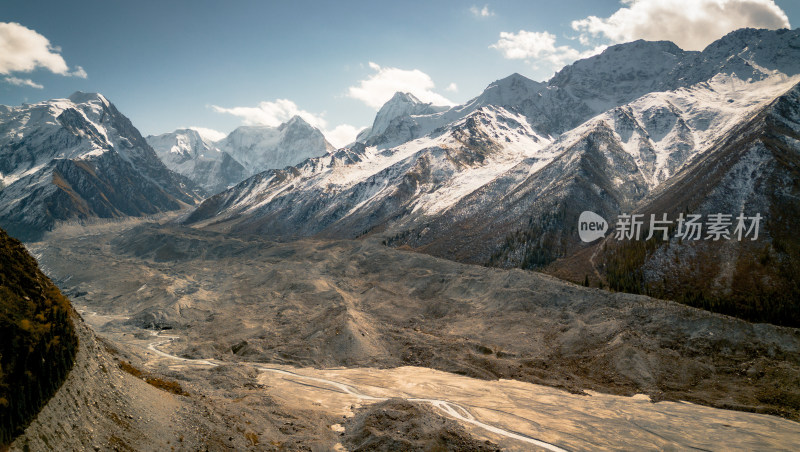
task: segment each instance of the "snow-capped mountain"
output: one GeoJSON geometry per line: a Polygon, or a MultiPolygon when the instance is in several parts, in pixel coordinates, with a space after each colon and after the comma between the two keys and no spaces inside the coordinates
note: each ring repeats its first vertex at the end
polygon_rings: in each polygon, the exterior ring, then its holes
{"type": "Polygon", "coordinates": [[[328,142],[320,131],[298,116],[294,116],[288,121],[276,127],[264,126],[242,126],[236,129],[215,145],[223,152],[226,152],[247,169],[252,175],[268,169],[278,169],[297,164],[308,158],[317,157],[324,155],[334,150],[333,146],[328,142]]]}
{"type": "MultiPolygon", "coordinates": [[[[289,237],[316,235],[352,238],[375,234],[394,246],[406,245],[420,251],[465,262],[510,267],[541,267],[586,251],[574,227],[581,212],[588,209],[608,219],[646,207],[658,199],[682,199],[675,190],[711,198],[725,187],[742,187],[761,199],[787,191],[774,180],[790,181],[800,158],[796,112],[800,107],[794,94],[800,81],[800,30],[744,30],[731,33],[700,52],[684,52],[671,43],[639,41],[610,47],[601,54],[567,66],[546,83],[534,82],[516,74],[491,84],[481,95],[460,106],[429,114],[399,114],[380,135],[413,138],[397,146],[358,143],[324,158],[310,159],[295,167],[262,173],[203,202],[186,221],[199,226],[234,232],[257,232],[289,237]],[[754,136],[766,129],[777,133],[753,138],[771,150],[757,155],[765,165],[752,162],[753,152],[740,160],[718,158],[726,144],[737,143],[744,130],[754,136]],[[761,178],[760,170],[778,168],[761,178]],[[699,187],[679,183],[686,178],[699,187]]],[[[800,212],[799,197],[789,193],[778,203],[783,211],[800,212]]],[[[680,201],[673,206],[676,212],[703,204],[680,201]]],[[[595,272],[605,271],[605,255],[598,254],[595,272]]],[[[773,267],[767,272],[773,277],[780,272],[773,267]]],[[[768,224],[784,224],[768,218],[768,224]]]]}
{"type": "Polygon", "coordinates": [[[215,142],[202,136],[196,129],[179,129],[175,131],[156,136],[148,136],[146,139],[158,156],[169,169],[187,177],[203,188],[209,193],[216,193],[240,182],[250,175],[249,171],[226,152],[220,151],[215,142]]]}
{"type": "MultiPolygon", "coordinates": [[[[414,139],[431,133],[438,128],[461,119],[482,106],[493,105],[524,116],[538,134],[555,136],[570,130],[596,115],[615,107],[628,103],[650,92],[669,91],[703,82],[721,73],[737,77],[743,81],[758,80],[778,74],[792,75],[800,73],[800,64],[796,58],[800,40],[796,30],[771,30],[740,29],[725,36],[702,51],[684,51],[671,42],[651,42],[642,40],[610,47],[598,55],[578,61],[563,68],[545,83],[535,82],[516,73],[492,83],[482,94],[462,105],[455,106],[446,111],[412,116],[413,121],[398,121],[394,129],[387,132],[414,139]]],[[[387,142],[392,145],[401,144],[396,142],[387,142]]]]}
{"type": "Polygon", "coordinates": [[[326,140],[321,132],[298,116],[294,117],[277,127],[261,126],[243,126],[236,129],[223,139],[216,141],[201,135],[196,129],[182,129],[156,136],[148,136],[147,140],[168,168],[187,177],[211,193],[216,193],[230,187],[255,174],[270,169],[279,169],[297,164],[309,158],[322,156],[334,150],[333,146],[326,140]]]}
{"type": "Polygon", "coordinates": [[[419,136],[417,131],[418,125],[413,117],[425,115],[430,115],[445,111],[449,108],[442,106],[435,106],[430,103],[424,103],[409,93],[396,92],[394,96],[381,107],[376,116],[372,126],[359,133],[357,141],[365,144],[385,147],[392,144],[400,144],[419,136]]]}
{"type": "MultiPolygon", "coordinates": [[[[286,195],[294,199],[308,194],[319,207],[327,202],[348,204],[345,199],[362,199],[364,195],[348,191],[360,184],[387,184],[382,196],[399,186],[384,180],[387,171],[414,175],[412,161],[427,162],[430,169],[441,149],[463,148],[485,152],[492,147],[511,148],[518,139],[536,137],[536,144],[520,147],[518,152],[508,152],[515,164],[501,170],[491,163],[493,177],[473,180],[473,192],[518,163],[531,166],[523,174],[532,176],[586,137],[597,137],[603,130],[611,146],[620,149],[619,163],[631,173],[612,177],[611,184],[622,185],[621,181],[635,184],[639,199],[671,176],[745,116],[790,88],[798,68],[795,58],[798,31],[737,30],[701,52],[684,52],[672,43],[639,41],[610,47],[601,54],[567,66],[546,83],[533,82],[516,73],[491,84],[481,95],[461,106],[429,114],[401,114],[397,117],[412,118],[419,134],[426,130],[428,134],[388,149],[367,145],[362,152],[352,148],[359,162],[343,167],[312,160],[287,171],[265,173],[257,178],[272,181],[263,193],[250,197],[236,192],[246,186],[254,191],[254,184],[246,184],[222,195],[238,201],[227,206],[238,213],[245,209],[257,218],[252,200],[262,208],[265,200],[276,203],[286,195]],[[750,68],[745,80],[732,70],[750,68]],[[279,179],[293,189],[284,195],[279,179]],[[457,130],[471,131],[456,138],[457,130]],[[481,127],[464,127],[467,122],[481,127]],[[744,44],[751,41],[754,51],[744,44]],[[520,126],[509,127],[511,120],[520,126]],[[693,80],[708,75],[698,83],[693,80]]],[[[384,128],[392,111],[407,112],[406,106],[426,105],[399,93],[382,108],[374,124],[384,128]]],[[[440,176],[435,182],[437,197],[444,193],[457,193],[436,204],[450,208],[462,199],[461,192],[445,190],[458,172],[440,176]]],[[[421,188],[407,207],[414,212],[420,211],[426,191],[421,188]]],[[[409,129],[390,120],[383,133],[401,134],[409,129]]],[[[303,226],[311,232],[323,230],[330,217],[313,226],[303,226]]],[[[380,202],[367,199],[356,211],[380,202]]],[[[467,207],[470,211],[477,210],[480,204],[467,207]]],[[[626,194],[624,202],[637,199],[626,194]]]]}
{"type": "Polygon", "coordinates": [[[732,87],[741,86],[742,80],[720,76],[690,88],[649,94],[631,103],[613,109],[560,136],[549,149],[558,156],[543,167],[537,162],[526,161],[462,199],[443,214],[416,228],[427,232],[409,231],[394,241],[438,255],[465,261],[511,267],[538,267],[570,254],[583,246],[574,227],[581,212],[587,209],[611,220],[622,212],[630,213],[649,196],[661,189],[686,167],[712,150],[717,143],[735,133],[738,127],[800,81],[799,77],[756,82],[739,92],[731,91],[732,87]]]}
{"type": "MultiPolygon", "coordinates": [[[[682,240],[672,235],[668,241],[658,240],[647,243],[647,253],[641,253],[641,243],[606,239],[594,245],[595,265],[603,272],[611,288],[681,301],[692,305],[746,318],[753,321],[796,326],[800,320],[800,288],[797,283],[800,272],[800,242],[797,237],[797,219],[800,214],[800,191],[798,175],[800,167],[800,83],[740,123],[719,139],[701,156],[688,165],[637,206],[636,211],[648,219],[651,214],[675,219],[682,213],[701,215],[707,222],[711,215],[730,214],[730,240],[682,240]],[[741,240],[736,231],[739,214],[747,218],[741,240]]],[[[566,268],[569,264],[557,262],[556,267],[566,268]]],[[[711,231],[705,227],[701,234],[706,235],[711,231]]]]}
{"type": "Polygon", "coordinates": [[[328,234],[357,235],[386,222],[419,217],[439,212],[527,157],[545,160],[553,156],[539,153],[549,142],[548,138],[537,135],[520,116],[501,108],[485,107],[474,112],[468,117],[451,125],[440,134],[411,141],[395,148],[384,150],[359,144],[327,156],[308,160],[295,167],[262,173],[212,198],[193,214],[190,221],[199,221],[209,218],[219,222],[234,216],[248,219],[245,223],[234,225],[234,229],[258,230],[262,227],[277,227],[272,231],[292,235],[308,235],[324,232],[328,234]]]}
{"type": "Polygon", "coordinates": [[[100,94],[76,92],[67,99],[57,99],[14,107],[0,105],[0,225],[16,236],[27,240],[52,227],[57,221],[79,218],[97,217],[108,218],[129,215],[141,215],[179,209],[198,201],[205,193],[190,181],[168,170],[128,119],[100,94]]]}

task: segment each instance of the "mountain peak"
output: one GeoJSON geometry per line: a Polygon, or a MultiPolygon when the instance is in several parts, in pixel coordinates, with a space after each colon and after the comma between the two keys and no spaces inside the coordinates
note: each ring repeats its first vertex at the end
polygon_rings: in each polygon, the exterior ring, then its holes
{"type": "Polygon", "coordinates": [[[279,126],[279,129],[283,129],[285,127],[304,127],[308,128],[312,127],[308,122],[298,115],[295,115],[285,122],[279,126]]]}
{"type": "Polygon", "coordinates": [[[476,100],[475,105],[485,106],[487,105],[506,106],[515,104],[525,99],[528,99],[545,88],[545,84],[530,79],[518,73],[514,73],[509,76],[491,83],[476,100]]]}
{"type": "Polygon", "coordinates": [[[707,48],[716,45],[724,45],[734,43],[738,43],[753,44],[758,41],[766,39],[780,39],[800,35],[800,29],[795,30],[783,29],[774,30],[751,28],[741,28],[730,32],[707,46],[707,48]]]}
{"type": "Polygon", "coordinates": [[[427,103],[422,101],[412,94],[408,92],[396,92],[391,99],[384,104],[377,113],[373,123],[372,127],[365,132],[360,133],[357,139],[372,143],[389,129],[394,124],[401,129],[406,129],[410,123],[400,124],[404,121],[413,121],[412,116],[434,114],[448,109],[450,107],[439,106],[435,106],[431,103],[427,103]]]}
{"type": "Polygon", "coordinates": [[[506,77],[498,80],[497,80],[489,85],[486,89],[486,91],[500,89],[505,89],[522,90],[526,91],[532,89],[537,90],[544,86],[544,84],[533,80],[518,73],[514,73],[506,77]]]}
{"type": "Polygon", "coordinates": [[[109,103],[108,101],[102,94],[90,92],[89,93],[80,91],[77,91],[70,95],[68,99],[74,103],[87,103],[95,101],[99,101],[105,104],[109,103]]]}
{"type": "Polygon", "coordinates": [[[527,83],[536,82],[516,72],[508,76],[498,80],[493,83],[496,84],[501,84],[522,83],[527,83]]]}
{"type": "MultiPolygon", "coordinates": [[[[178,135],[179,134],[195,137],[199,139],[203,137],[201,135],[197,130],[190,128],[179,128],[181,129],[177,129],[169,134],[178,135]]],[[[164,134],[164,135],[168,135],[168,134],[164,134]]]]}
{"type": "Polygon", "coordinates": [[[400,102],[407,103],[422,104],[423,102],[419,100],[419,99],[409,92],[403,92],[397,91],[393,96],[387,103],[396,103],[400,102]]]}
{"type": "Polygon", "coordinates": [[[629,50],[633,49],[641,51],[648,51],[652,52],[659,51],[666,52],[675,55],[680,55],[686,52],[673,42],[665,40],[653,41],[639,39],[634,41],[612,45],[605,49],[601,54],[617,52],[623,50],[629,50]]]}

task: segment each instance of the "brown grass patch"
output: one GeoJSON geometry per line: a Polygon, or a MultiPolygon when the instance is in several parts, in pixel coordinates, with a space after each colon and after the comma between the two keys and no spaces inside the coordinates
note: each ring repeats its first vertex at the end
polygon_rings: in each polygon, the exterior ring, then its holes
{"type": "Polygon", "coordinates": [[[186,392],[178,382],[158,377],[149,376],[128,362],[126,361],[121,361],[118,366],[126,372],[134,376],[143,380],[147,383],[159,389],[178,395],[189,396],[189,393],[186,392]]]}

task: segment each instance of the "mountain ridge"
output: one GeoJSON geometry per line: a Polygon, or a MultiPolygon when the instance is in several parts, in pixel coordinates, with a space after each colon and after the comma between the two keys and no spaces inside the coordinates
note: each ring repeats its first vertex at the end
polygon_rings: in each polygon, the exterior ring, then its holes
{"type": "Polygon", "coordinates": [[[128,118],[122,114],[101,94],[77,92],[68,98],[4,108],[0,116],[0,175],[3,187],[0,191],[0,224],[16,236],[26,240],[36,237],[61,221],[94,217],[107,218],[144,215],[183,208],[198,202],[206,193],[189,180],[167,169],[128,118]]]}
{"type": "Polygon", "coordinates": [[[187,224],[231,233],[257,233],[289,238],[312,236],[354,238],[376,235],[392,246],[408,246],[415,250],[463,262],[504,267],[541,268],[585,249],[572,226],[582,210],[591,210],[606,218],[633,210],[670,183],[677,174],[717,149],[716,142],[736,134],[749,120],[800,82],[795,57],[800,58],[800,31],[738,30],[699,52],[684,52],[672,43],[639,41],[610,47],[602,53],[566,67],[546,83],[533,82],[516,73],[491,84],[481,95],[464,104],[435,114],[410,116],[416,129],[398,123],[397,136],[413,137],[399,146],[363,145],[346,148],[347,163],[313,159],[279,172],[264,173],[206,201],[186,219],[187,224]],[[461,119],[438,125],[467,112],[461,119]],[[426,136],[412,138],[426,129],[426,136]]]}

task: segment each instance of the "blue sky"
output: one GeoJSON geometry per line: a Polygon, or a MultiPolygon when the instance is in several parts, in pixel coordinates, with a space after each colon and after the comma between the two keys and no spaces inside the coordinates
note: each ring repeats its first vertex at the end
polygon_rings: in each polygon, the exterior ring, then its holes
{"type": "Polygon", "coordinates": [[[682,40],[681,48],[699,48],[730,30],[746,25],[772,28],[800,25],[800,1],[786,0],[674,0],[665,10],[663,0],[521,1],[470,2],[293,1],[289,2],[245,1],[85,1],[51,2],[4,0],[0,15],[0,27],[0,104],[12,105],[68,95],[77,90],[102,92],[146,135],[168,132],[179,127],[198,126],[227,133],[242,124],[277,123],[296,112],[325,131],[334,144],[341,144],[359,128],[370,125],[377,108],[395,88],[411,91],[424,100],[440,103],[461,103],[479,94],[490,82],[516,72],[538,80],[545,80],[565,63],[600,50],[602,46],[638,38],[682,40]],[[20,36],[31,41],[26,49],[9,50],[9,41],[20,36]],[[45,49],[35,35],[45,38],[50,46],[45,49]]]}

